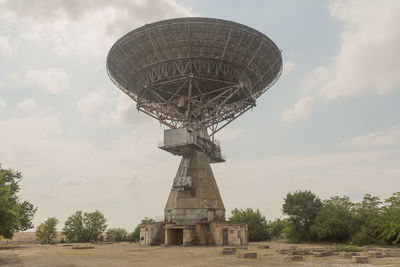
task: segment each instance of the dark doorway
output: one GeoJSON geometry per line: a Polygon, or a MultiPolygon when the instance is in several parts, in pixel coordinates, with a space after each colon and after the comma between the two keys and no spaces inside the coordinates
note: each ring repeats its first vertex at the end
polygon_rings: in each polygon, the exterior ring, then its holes
{"type": "Polygon", "coordinates": [[[228,229],[223,229],[222,233],[223,239],[223,245],[226,246],[228,245],[228,229]]]}
{"type": "Polygon", "coordinates": [[[183,229],[168,229],[167,232],[167,245],[182,245],[183,243],[183,229]]]}

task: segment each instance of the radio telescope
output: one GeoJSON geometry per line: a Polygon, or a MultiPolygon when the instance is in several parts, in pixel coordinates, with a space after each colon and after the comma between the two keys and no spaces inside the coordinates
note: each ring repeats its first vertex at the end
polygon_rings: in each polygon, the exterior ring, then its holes
{"type": "Polygon", "coordinates": [[[107,72],[114,84],[136,102],[138,110],[156,119],[169,128],[164,131],[164,139],[159,148],[182,157],[164,212],[164,222],[143,229],[144,244],[166,243],[171,245],[196,243],[207,244],[236,244],[230,234],[237,230],[236,238],[242,244],[247,242],[247,226],[225,222],[225,209],[210,164],[226,161],[219,144],[214,137],[216,133],[247,111],[256,106],[256,100],[276,82],[282,72],[282,59],[280,51],[273,41],[259,31],[238,23],[219,19],[190,17],[165,20],[145,25],[126,34],[113,45],[107,57],[107,72]]]}

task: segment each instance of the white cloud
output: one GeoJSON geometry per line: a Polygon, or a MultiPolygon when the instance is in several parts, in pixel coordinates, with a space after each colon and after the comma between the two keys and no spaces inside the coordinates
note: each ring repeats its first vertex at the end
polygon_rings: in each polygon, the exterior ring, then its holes
{"type": "Polygon", "coordinates": [[[146,23],[174,17],[184,17],[192,15],[191,11],[172,0],[139,1],[135,0],[128,1],[122,0],[111,1],[103,0],[94,1],[86,0],[76,0],[64,1],[60,0],[35,2],[34,4],[26,0],[15,0],[0,3],[0,19],[3,18],[8,24],[12,24],[18,31],[22,39],[38,44],[50,44],[56,53],[62,55],[79,52],[89,55],[100,55],[104,57],[113,42],[123,34],[146,23]]]}
{"type": "Polygon", "coordinates": [[[216,134],[218,140],[219,140],[222,142],[227,142],[235,140],[241,133],[242,135],[242,130],[238,129],[235,129],[225,128],[220,132],[216,134]]]}
{"type": "MultiPolygon", "coordinates": [[[[332,18],[343,22],[343,31],[341,37],[342,41],[340,49],[333,61],[333,65],[317,67],[302,83],[302,88],[319,100],[333,100],[341,97],[350,96],[367,92],[373,92],[377,94],[384,94],[400,87],[400,61],[395,59],[400,58],[400,50],[397,46],[400,42],[400,15],[400,2],[396,0],[381,1],[377,0],[370,1],[354,0],[350,1],[336,0],[331,2],[329,6],[332,18]]],[[[297,118],[304,118],[304,115],[297,118]]]]}
{"type": "Polygon", "coordinates": [[[0,129],[7,129],[7,131],[0,131],[0,139],[4,140],[8,140],[10,146],[13,144],[18,145],[19,141],[23,139],[27,142],[33,142],[47,139],[48,138],[54,138],[60,135],[62,135],[63,131],[58,115],[49,115],[47,116],[31,116],[19,118],[13,118],[6,120],[0,121],[0,129]]]}
{"type": "Polygon", "coordinates": [[[285,61],[283,64],[283,68],[282,77],[286,76],[295,66],[295,63],[292,61],[285,61]]]}
{"type": "Polygon", "coordinates": [[[101,113],[100,120],[103,125],[117,125],[115,124],[124,125],[132,125],[140,123],[147,122],[149,118],[146,116],[141,116],[139,120],[139,114],[136,108],[135,102],[129,97],[123,93],[119,92],[112,101],[109,106],[113,108],[112,111],[105,113],[101,113]]]}
{"type": "Polygon", "coordinates": [[[46,69],[33,69],[26,72],[24,76],[24,81],[26,85],[36,87],[43,89],[52,94],[58,94],[64,91],[70,87],[70,84],[68,75],[64,69],[54,68],[50,68],[46,69]]]}
{"type": "Polygon", "coordinates": [[[18,103],[17,106],[21,111],[25,112],[29,112],[33,111],[37,109],[36,101],[33,99],[26,99],[21,102],[18,103]]]}
{"type": "Polygon", "coordinates": [[[281,115],[281,121],[286,122],[288,122],[306,117],[309,114],[312,107],[315,101],[315,98],[310,96],[306,96],[308,97],[303,97],[297,100],[297,101],[293,107],[294,108],[286,109],[281,115]]]}
{"type": "Polygon", "coordinates": [[[145,123],[151,120],[146,116],[141,116],[137,110],[134,101],[122,92],[114,92],[111,94],[106,94],[104,91],[100,90],[91,93],[77,102],[77,109],[84,117],[84,119],[91,121],[96,121],[105,126],[118,125],[135,125],[145,123]]]}
{"type": "Polygon", "coordinates": [[[15,48],[11,45],[8,37],[1,35],[0,36],[0,56],[2,56],[11,55],[15,50],[15,48]]]}
{"type": "Polygon", "coordinates": [[[0,99],[0,110],[2,110],[7,104],[4,100],[0,99]]]}
{"type": "Polygon", "coordinates": [[[85,184],[87,182],[86,179],[82,178],[72,177],[67,177],[69,178],[62,179],[59,183],[60,185],[65,186],[79,186],[85,184]]]}
{"type": "Polygon", "coordinates": [[[106,97],[104,91],[97,91],[91,93],[87,96],[79,100],[77,104],[77,110],[87,118],[90,118],[95,115],[101,112],[106,102],[106,97]]]}
{"type": "Polygon", "coordinates": [[[351,140],[342,143],[343,146],[349,146],[355,148],[363,149],[368,148],[392,148],[400,145],[400,125],[395,125],[390,130],[380,131],[357,137],[351,140]]]}

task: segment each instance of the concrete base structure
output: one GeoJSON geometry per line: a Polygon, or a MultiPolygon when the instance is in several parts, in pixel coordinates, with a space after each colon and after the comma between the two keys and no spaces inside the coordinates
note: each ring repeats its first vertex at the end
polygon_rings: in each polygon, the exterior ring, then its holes
{"type": "Polygon", "coordinates": [[[234,223],[225,221],[225,208],[207,156],[206,152],[190,149],[183,156],[171,189],[169,197],[164,210],[164,221],[141,226],[140,239],[141,244],[148,245],[157,245],[161,244],[170,245],[216,245],[239,246],[248,244],[248,231],[247,224],[234,223]]]}
{"type": "Polygon", "coordinates": [[[206,245],[229,246],[242,246],[248,244],[248,229],[247,224],[235,223],[223,221],[218,222],[204,223],[198,223],[195,225],[178,225],[168,224],[164,225],[163,222],[154,223],[143,225],[141,226],[140,237],[140,243],[143,245],[158,245],[162,244],[169,245],[206,245]],[[162,230],[159,231],[160,224],[162,224],[162,230]]]}

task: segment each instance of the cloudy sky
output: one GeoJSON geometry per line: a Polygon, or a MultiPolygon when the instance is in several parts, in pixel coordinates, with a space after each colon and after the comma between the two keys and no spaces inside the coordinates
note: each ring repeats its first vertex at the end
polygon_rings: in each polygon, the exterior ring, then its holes
{"type": "Polygon", "coordinates": [[[260,98],[256,108],[242,116],[217,136],[228,159],[226,163],[212,165],[228,213],[234,208],[259,208],[269,220],[280,216],[283,199],[289,191],[310,189],[322,198],[338,195],[346,195],[358,202],[366,192],[385,198],[400,189],[400,0],[305,1],[251,1],[173,0],[91,1],[87,0],[49,1],[0,0],[0,162],[3,168],[12,168],[23,172],[21,196],[40,207],[33,223],[37,224],[54,215],[62,222],[76,210],[93,211],[97,209],[104,213],[111,227],[121,226],[131,231],[143,216],[161,217],[180,158],[156,148],[164,129],[156,122],[137,112],[134,103],[111,83],[105,71],[106,56],[113,43],[128,31],[154,21],[175,17],[202,16],[228,19],[253,27],[269,36],[283,50],[284,72],[278,83],[260,98]]]}

